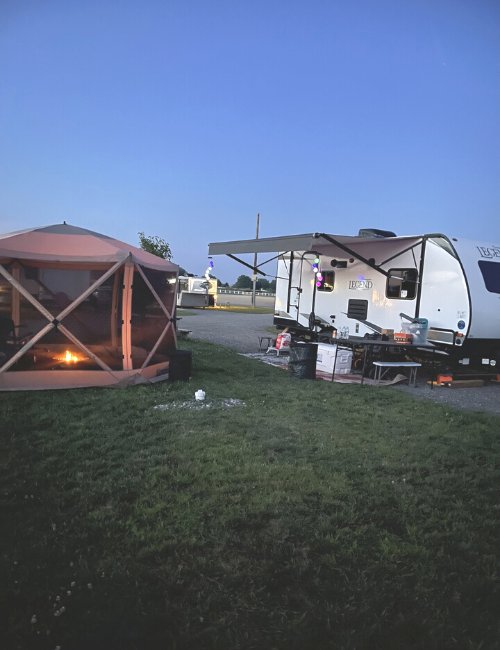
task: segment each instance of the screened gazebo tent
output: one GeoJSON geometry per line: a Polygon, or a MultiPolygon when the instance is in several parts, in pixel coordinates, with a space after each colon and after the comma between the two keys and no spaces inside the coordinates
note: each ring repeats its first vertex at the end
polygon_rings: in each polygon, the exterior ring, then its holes
{"type": "Polygon", "coordinates": [[[135,383],[167,378],[169,363],[175,353],[176,339],[174,323],[178,267],[170,262],[110,237],[64,223],[56,225],[0,235],[0,390],[64,388],[135,383]]]}

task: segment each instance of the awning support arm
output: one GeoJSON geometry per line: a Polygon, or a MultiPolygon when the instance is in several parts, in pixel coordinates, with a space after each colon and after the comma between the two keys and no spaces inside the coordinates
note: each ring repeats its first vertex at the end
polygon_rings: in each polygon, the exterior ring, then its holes
{"type": "Polygon", "coordinates": [[[422,239],[417,242],[400,251],[392,256],[380,263],[384,265],[386,265],[387,264],[394,259],[407,252],[410,251],[420,245],[421,245],[423,240],[422,239]]]}
{"type": "Polygon", "coordinates": [[[259,267],[264,265],[279,258],[282,254],[283,253],[278,253],[278,254],[265,261],[260,263],[258,266],[259,267]]]}
{"type": "Polygon", "coordinates": [[[228,253],[227,256],[236,261],[240,263],[246,267],[252,270],[254,273],[259,274],[265,277],[266,275],[265,273],[253,265],[249,264],[248,263],[233,255],[228,253]]]}

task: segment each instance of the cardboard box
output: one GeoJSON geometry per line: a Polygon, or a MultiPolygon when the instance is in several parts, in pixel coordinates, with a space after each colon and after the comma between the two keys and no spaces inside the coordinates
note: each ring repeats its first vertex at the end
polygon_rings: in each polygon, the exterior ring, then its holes
{"type": "Polygon", "coordinates": [[[337,345],[325,344],[318,344],[316,369],[328,373],[332,373],[334,364],[335,362],[335,374],[349,374],[352,366],[352,350],[338,347],[337,345]]]}

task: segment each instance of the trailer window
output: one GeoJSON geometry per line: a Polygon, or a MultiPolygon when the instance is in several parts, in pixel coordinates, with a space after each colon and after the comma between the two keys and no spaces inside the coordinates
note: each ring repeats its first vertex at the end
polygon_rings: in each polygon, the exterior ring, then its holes
{"type": "Polygon", "coordinates": [[[417,269],[412,268],[408,269],[390,269],[386,287],[386,296],[389,298],[410,300],[415,298],[417,285],[418,273],[417,269]]]}
{"type": "Polygon", "coordinates": [[[500,294],[500,263],[481,260],[477,262],[481,271],[486,288],[490,292],[500,294]]]}
{"type": "Polygon", "coordinates": [[[325,292],[332,292],[334,288],[335,271],[321,271],[322,280],[317,284],[317,290],[325,292]]]}

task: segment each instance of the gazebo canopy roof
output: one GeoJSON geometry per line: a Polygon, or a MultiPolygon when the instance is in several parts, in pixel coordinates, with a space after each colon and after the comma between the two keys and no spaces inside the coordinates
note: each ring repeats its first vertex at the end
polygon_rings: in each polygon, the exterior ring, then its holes
{"type": "Polygon", "coordinates": [[[134,246],[105,235],[64,223],[19,231],[0,235],[0,260],[11,259],[26,259],[47,262],[53,261],[63,263],[114,263],[129,257],[135,262],[145,267],[165,271],[177,272],[177,265],[134,246]]]}

